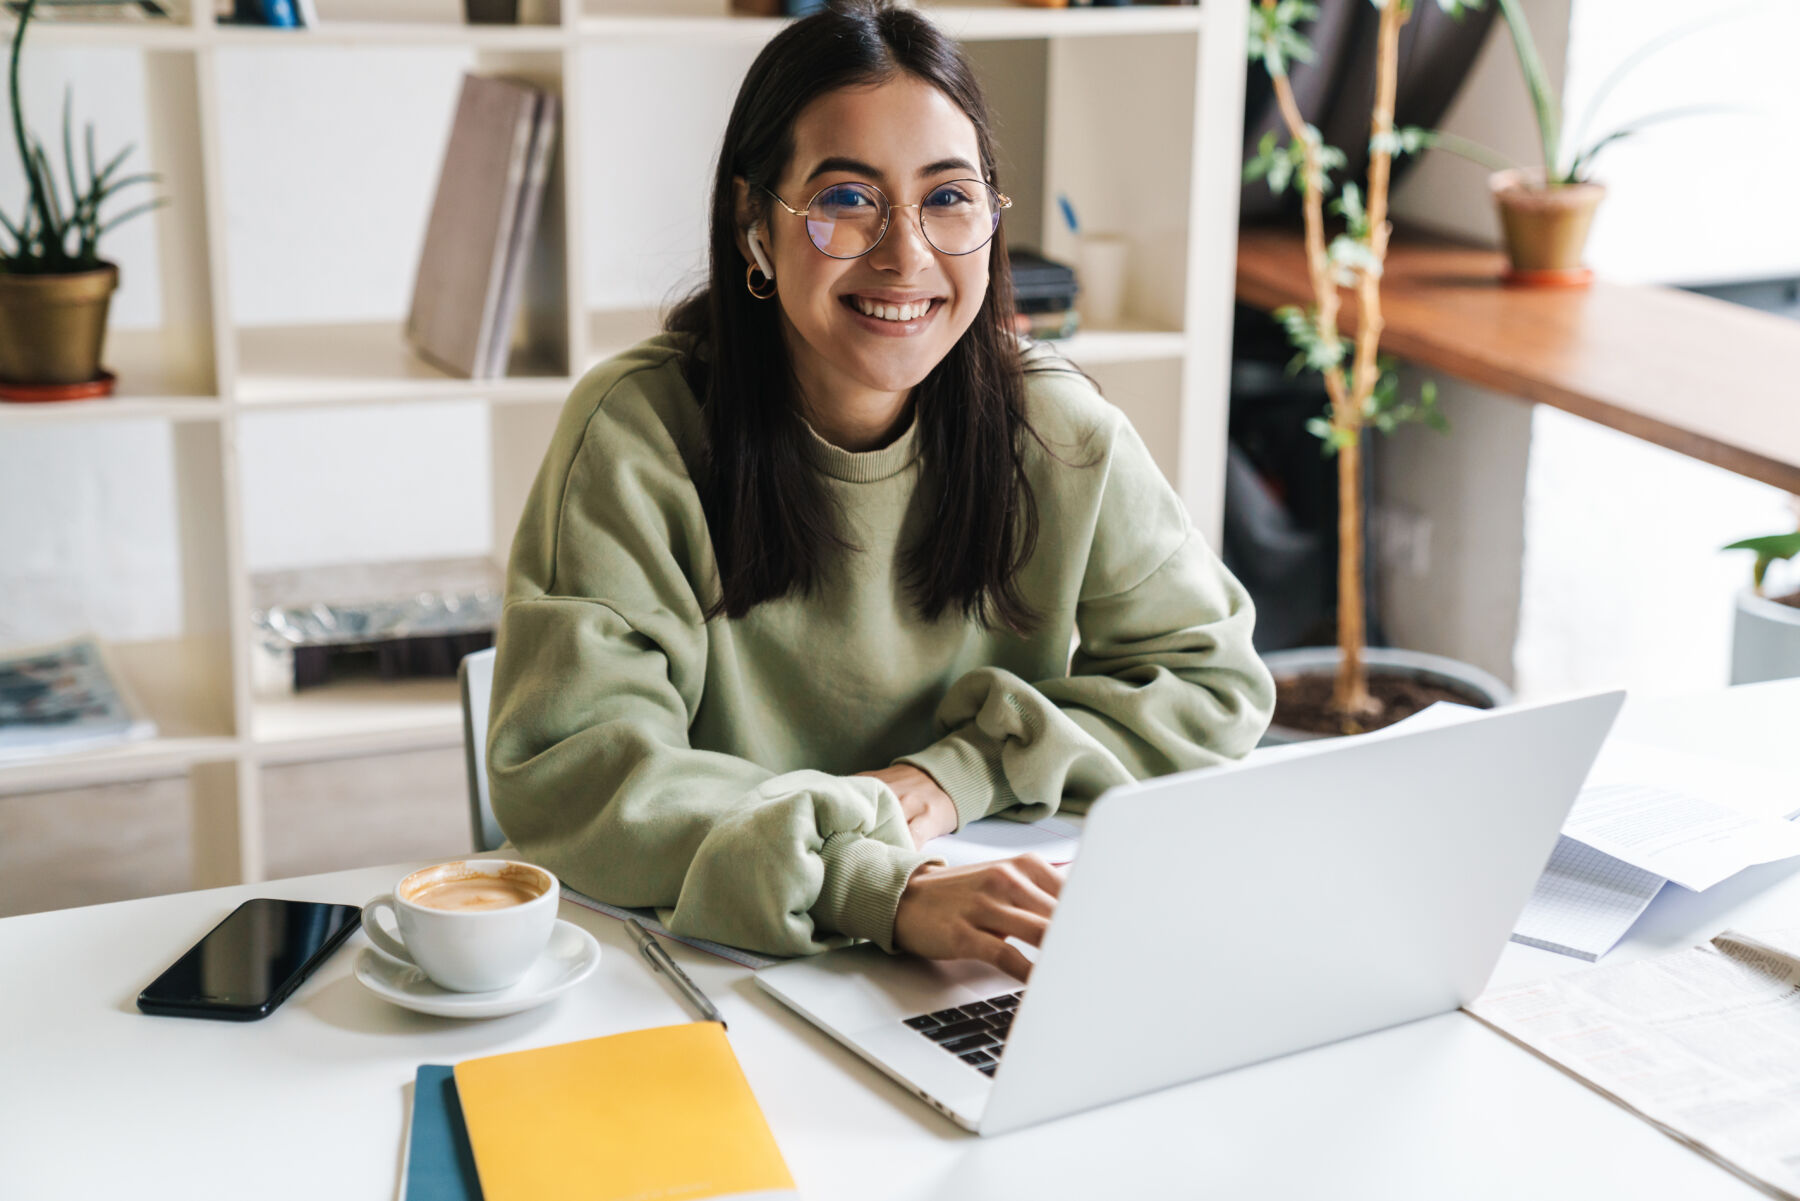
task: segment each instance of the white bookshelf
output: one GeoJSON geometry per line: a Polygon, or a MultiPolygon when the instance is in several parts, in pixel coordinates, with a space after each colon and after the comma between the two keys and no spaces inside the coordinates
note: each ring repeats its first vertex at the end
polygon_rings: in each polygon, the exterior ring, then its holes
{"type": "MultiPolygon", "coordinates": [[[[0,767],[0,795],[43,794],[83,785],[186,775],[190,781],[196,886],[260,879],[263,871],[260,773],[273,764],[458,745],[462,730],[455,681],[335,684],[271,702],[251,690],[250,578],[246,564],[240,423],[261,414],[460,400],[485,404],[489,417],[492,519],[499,562],[564,397],[586,369],[658,329],[657,309],[611,306],[586,294],[587,258],[627,236],[593,215],[600,164],[588,164],[588,146],[613,136],[612,117],[592,96],[594,54],[706,44],[755,52],[784,22],[730,15],[723,0],[565,0],[557,22],[505,28],[418,21],[344,21],[305,31],[214,26],[207,2],[183,25],[38,23],[32,44],[137,49],[145,61],[146,155],[174,204],[152,216],[162,284],[162,328],[110,333],[104,361],[120,378],[114,399],[58,405],[0,405],[0,433],[39,425],[152,419],[169,423],[175,464],[183,614],[179,637],[114,647],[120,669],[160,730],[159,738],[91,753],[0,767]],[[410,353],[392,320],[246,327],[233,320],[229,287],[218,59],[276,48],[336,53],[437,46],[469,50],[473,69],[521,75],[564,96],[562,143],[547,189],[537,251],[507,379],[480,382],[453,378],[410,353]]],[[[1125,315],[1115,328],[1084,330],[1064,347],[1132,418],[1205,531],[1219,531],[1244,66],[1244,0],[1207,0],[1203,6],[1054,10],[995,4],[919,5],[969,47],[998,116],[1004,186],[1017,202],[1007,217],[1008,240],[1069,259],[1076,246],[1055,215],[1058,191],[1075,194],[1087,229],[1126,234],[1133,242],[1125,315]]],[[[705,231],[692,231],[696,267],[705,231]]]]}

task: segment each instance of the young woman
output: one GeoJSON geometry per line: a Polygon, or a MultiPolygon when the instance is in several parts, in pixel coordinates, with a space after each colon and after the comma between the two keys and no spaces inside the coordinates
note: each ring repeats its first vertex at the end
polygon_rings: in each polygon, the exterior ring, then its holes
{"type": "Polygon", "coordinates": [[[1007,938],[1038,944],[1052,914],[1061,875],[1036,857],[953,869],[919,850],[932,838],[1000,811],[1033,818],[1085,804],[1116,783],[1240,757],[1258,741],[1273,705],[1269,676],[1251,649],[1252,605],[1198,535],[1129,423],[1075,369],[1015,339],[990,120],[970,67],[954,43],[910,10],[855,0],[793,23],[751,66],[727,125],[712,199],[710,284],[674,312],[666,332],[591,370],[570,397],[516,533],[498,650],[488,757],[494,813],[517,848],[582,891],[618,905],[659,907],[672,930],[778,954],[812,953],[858,938],[932,957],[979,957],[1024,977],[1030,963],[1007,938]]]}

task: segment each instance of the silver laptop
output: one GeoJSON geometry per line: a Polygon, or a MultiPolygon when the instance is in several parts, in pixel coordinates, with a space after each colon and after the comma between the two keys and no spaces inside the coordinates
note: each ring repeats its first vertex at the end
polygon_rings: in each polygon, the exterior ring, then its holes
{"type": "Polygon", "coordinates": [[[1028,986],[977,961],[933,962],[862,946],[763,969],[759,984],[960,1125],[984,1135],[1001,1133],[1277,1056],[1454,1009],[1476,997],[1489,977],[1624,698],[1615,692],[1560,702],[1495,710],[1456,724],[1372,734],[1112,789],[1095,803],[1028,986]],[[1176,1019],[1133,1026],[1118,1019],[1148,996],[1176,1019]]]}

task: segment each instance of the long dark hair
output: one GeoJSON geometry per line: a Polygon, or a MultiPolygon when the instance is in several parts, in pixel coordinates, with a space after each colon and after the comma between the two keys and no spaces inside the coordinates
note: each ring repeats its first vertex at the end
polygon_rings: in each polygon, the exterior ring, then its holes
{"type": "MultiPolygon", "coordinates": [[[[826,10],[796,21],[767,43],[744,79],[727,126],[715,178],[711,216],[709,284],[673,309],[668,329],[697,336],[701,350],[687,360],[687,377],[704,407],[709,446],[698,483],[721,576],[722,593],[707,616],[741,617],[760,603],[798,591],[810,595],[821,580],[826,556],[850,552],[831,493],[805,457],[808,438],[775,304],[756,300],[747,292],[737,241],[736,176],[745,179],[765,225],[771,203],[760,185],[774,185],[792,158],[794,121],[811,100],[838,89],[880,83],[904,71],[932,85],[957,104],[975,125],[983,176],[998,188],[990,115],[971,67],[954,41],[917,13],[876,0],[837,0],[826,10]]],[[[1024,371],[1012,326],[1012,285],[1002,230],[991,241],[989,287],[972,325],[912,393],[925,486],[932,489],[931,539],[903,550],[902,575],[919,613],[933,621],[951,607],[982,623],[1024,633],[1040,620],[1016,581],[1036,546],[1039,524],[1036,502],[1023,469],[1024,440],[1037,437],[1026,420],[1024,371]]]]}

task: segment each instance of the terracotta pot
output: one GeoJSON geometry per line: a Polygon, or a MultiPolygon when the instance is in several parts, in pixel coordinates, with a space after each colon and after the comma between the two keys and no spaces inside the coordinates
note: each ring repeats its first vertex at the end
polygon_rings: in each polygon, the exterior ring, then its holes
{"type": "MultiPolygon", "coordinates": [[[[1368,647],[1363,654],[1371,675],[1408,676],[1467,695],[1471,704],[1491,708],[1511,703],[1513,695],[1509,687],[1497,678],[1476,667],[1451,658],[1397,648],[1368,647]]],[[[1293,648],[1260,656],[1276,679],[1300,675],[1335,676],[1341,656],[1338,646],[1293,648]]],[[[1334,737],[1279,725],[1272,725],[1259,745],[1276,745],[1334,737]]]]}
{"type": "Polygon", "coordinates": [[[1489,185],[1495,200],[1512,269],[1509,283],[1586,284],[1592,276],[1580,263],[1594,214],[1606,191],[1602,185],[1589,182],[1544,188],[1542,170],[1510,170],[1493,173],[1489,185]]]}
{"type": "Polygon", "coordinates": [[[104,263],[94,270],[56,275],[0,274],[0,382],[65,385],[89,383],[102,375],[100,362],[111,295],[118,288],[119,272],[116,264],[104,263]]]}

